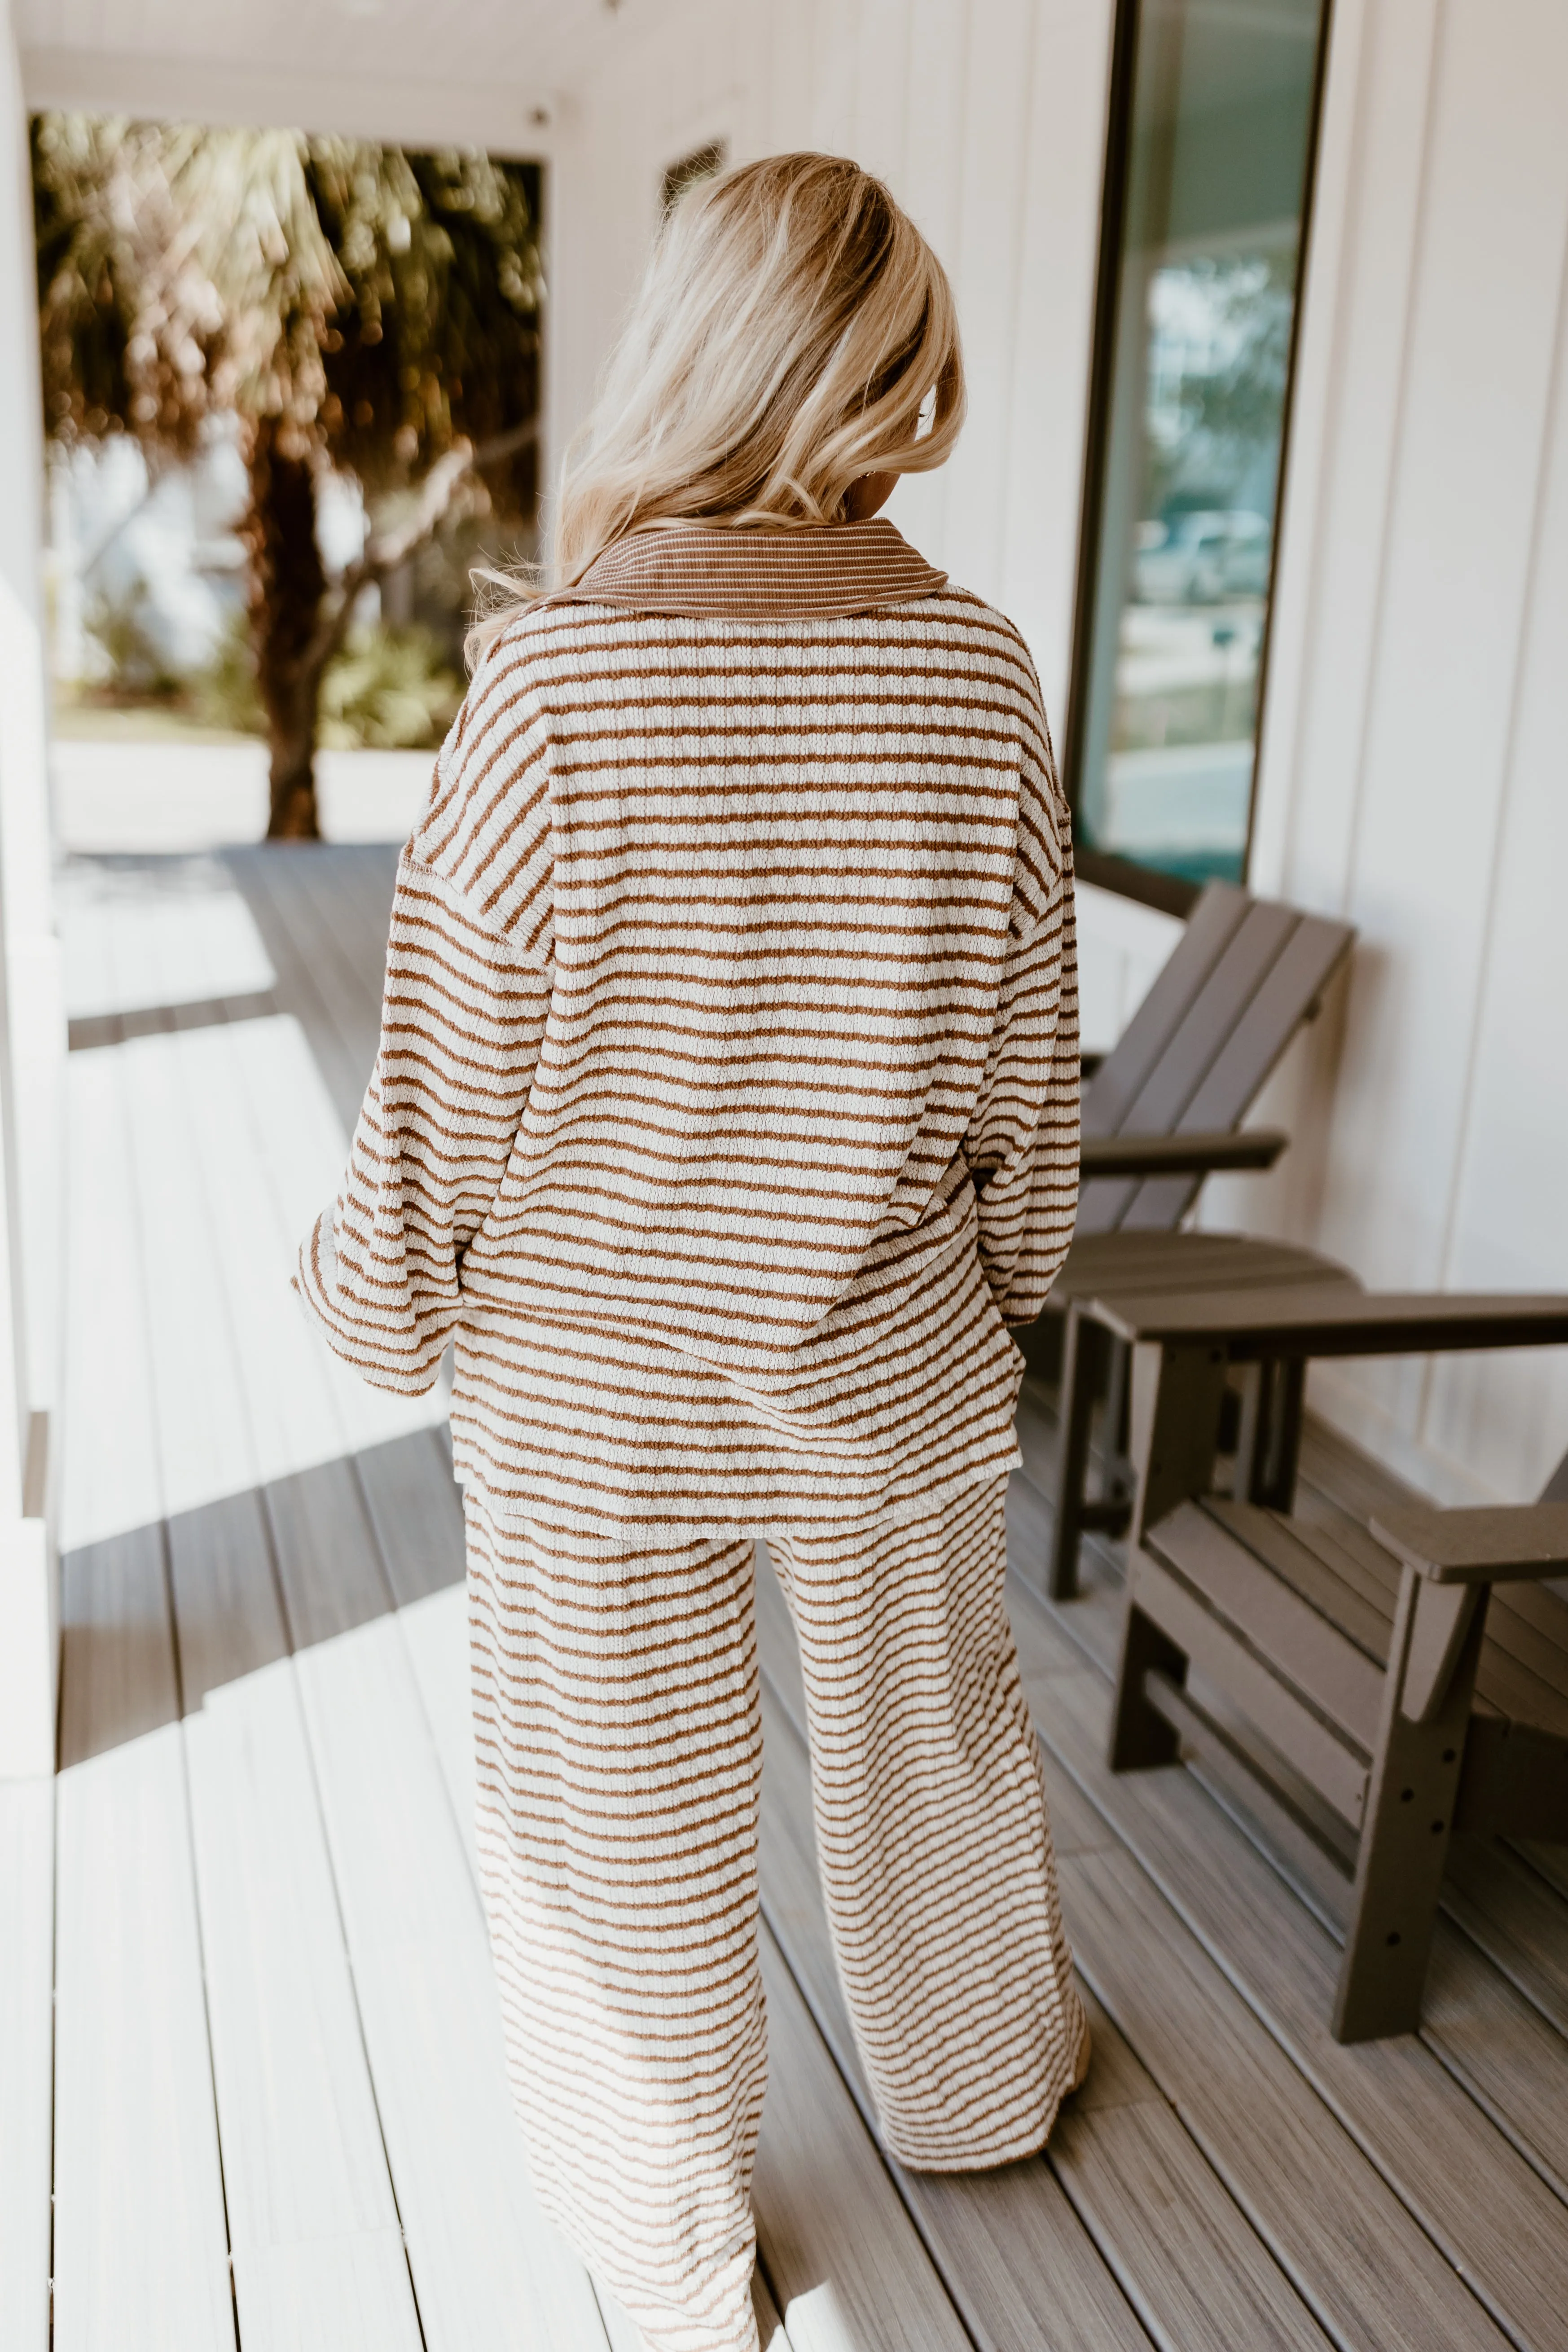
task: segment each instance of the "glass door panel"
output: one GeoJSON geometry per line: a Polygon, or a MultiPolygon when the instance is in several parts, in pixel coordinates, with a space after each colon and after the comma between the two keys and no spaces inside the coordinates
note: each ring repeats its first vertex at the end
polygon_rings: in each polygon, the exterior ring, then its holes
{"type": "Polygon", "coordinates": [[[1100,321],[1100,460],[1090,488],[1090,528],[1073,732],[1074,792],[1079,844],[1190,881],[1245,876],[1279,489],[1324,9],[1321,0],[1122,0],[1136,12],[1113,139],[1109,223],[1118,238],[1111,316],[1100,321]]]}

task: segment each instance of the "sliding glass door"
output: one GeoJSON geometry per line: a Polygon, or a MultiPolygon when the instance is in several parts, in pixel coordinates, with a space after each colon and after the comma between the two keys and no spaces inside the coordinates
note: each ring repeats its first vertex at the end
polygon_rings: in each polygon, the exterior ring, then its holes
{"type": "Polygon", "coordinates": [[[1123,0],[1108,173],[1094,407],[1069,748],[1079,841],[1091,872],[1100,852],[1179,884],[1245,875],[1269,596],[1326,0],[1123,0]]]}

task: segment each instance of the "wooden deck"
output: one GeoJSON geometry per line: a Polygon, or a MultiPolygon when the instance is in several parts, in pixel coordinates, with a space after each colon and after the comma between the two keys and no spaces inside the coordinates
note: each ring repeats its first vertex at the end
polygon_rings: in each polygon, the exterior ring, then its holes
{"type": "MultiPolygon", "coordinates": [[[[73,1006],[67,1618],[58,1783],[0,1790],[0,2302],[4,2343],[45,2352],[52,2266],[57,2352],[630,2352],[636,2338],[537,2215],[511,2120],[470,1843],[460,1519],[440,1428],[338,1376],[286,1297],[287,1246],[330,1192],[373,1051],[391,853],[252,850],[204,860],[83,862],[68,877],[73,1006]]],[[[762,1576],[765,1733],[763,1880],[772,2069],[756,2182],[763,2335],[807,2352],[1204,2352],[1310,2347],[1568,2350],[1568,1856],[1481,1848],[1457,1854],[1422,2035],[1346,2051],[1327,2035],[1335,1942],[1321,1891],[1270,1862],[1236,1801],[1182,1768],[1113,1781],[1102,1765],[1116,1602],[1114,1555],[1090,1546],[1086,1598],[1053,1612],[1026,1582],[1044,1555],[1051,1399],[1028,1382],[1020,1417],[1026,1467],[1013,1494],[1014,1621],[1047,1766],[1068,1918],[1095,2023],[1095,2067],[1043,2158],[989,2177],[911,2177],[882,2155],[834,1975],[816,1877],[798,1667],[778,1586],[762,1576]]],[[[1344,1445],[1312,1433],[1305,1507],[1363,1512],[1391,1485],[1344,1445]]]]}

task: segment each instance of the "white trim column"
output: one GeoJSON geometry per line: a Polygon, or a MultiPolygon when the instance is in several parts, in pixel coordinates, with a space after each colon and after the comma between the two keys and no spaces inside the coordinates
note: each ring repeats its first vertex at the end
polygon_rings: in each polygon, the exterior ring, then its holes
{"type": "Polygon", "coordinates": [[[57,1391],[61,1276],[59,1213],[64,1036],[59,949],[53,924],[47,749],[47,695],[39,580],[43,466],[27,123],[9,0],[0,0],[0,1779],[49,1772],[53,1769],[58,1590],[48,1523],[50,1433],[57,1391]]]}

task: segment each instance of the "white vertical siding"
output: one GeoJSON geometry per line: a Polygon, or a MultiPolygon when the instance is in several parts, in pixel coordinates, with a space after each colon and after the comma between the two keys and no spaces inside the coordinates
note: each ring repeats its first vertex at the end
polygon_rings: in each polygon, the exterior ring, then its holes
{"type": "MultiPolygon", "coordinates": [[[[1362,935],[1331,1111],[1322,1192],[1307,1233],[1378,1284],[1568,1286],[1568,984],[1560,898],[1568,866],[1564,571],[1568,566],[1568,418],[1563,386],[1563,279],[1568,251],[1568,16],[1554,0],[1370,0],[1342,12],[1324,146],[1333,164],[1310,280],[1300,398],[1312,404],[1289,492],[1276,700],[1263,759],[1259,832],[1270,881],[1299,900],[1348,915],[1362,935]]],[[[1568,1444],[1568,1362],[1544,1360],[1338,1369],[1317,1381],[1320,1402],[1436,1488],[1528,1495],[1568,1444]]]]}
{"type": "MultiPolygon", "coordinates": [[[[949,271],[954,270],[961,240],[965,163],[963,130],[967,109],[969,9],[950,0],[910,0],[910,45],[902,177],[894,189],[949,271]]],[[[889,509],[902,530],[936,562],[944,562],[949,491],[959,457],[937,473],[906,478],[889,509]]],[[[964,289],[956,287],[962,327],[968,329],[969,312],[964,289]]]]}
{"type": "Polygon", "coordinates": [[[847,148],[870,171],[900,185],[905,177],[912,23],[908,0],[860,0],[855,35],[854,107],[847,148]]]}
{"type": "Polygon", "coordinates": [[[990,0],[972,11],[960,149],[963,167],[958,237],[950,260],[963,327],[970,413],[964,437],[948,469],[944,540],[941,560],[956,578],[1002,600],[1002,557],[1006,511],[1014,494],[1011,471],[1013,363],[1020,313],[1021,204],[1030,130],[1031,66],[1038,13],[1033,0],[990,0]]]}
{"type": "MultiPolygon", "coordinates": [[[[1298,1142],[1274,1179],[1210,1187],[1205,1214],[1316,1241],[1377,1285],[1568,1285],[1568,421],[1562,341],[1568,224],[1568,14],[1558,0],[1336,0],[1260,768],[1254,885],[1355,921],[1362,942],[1351,982],[1290,1057],[1264,1108],[1294,1126],[1298,1142]]],[[[697,140],[722,134],[739,157],[800,144],[851,152],[887,176],[952,274],[970,360],[973,422],[949,467],[900,486],[891,512],[929,555],[1014,614],[1030,641],[1058,725],[1068,675],[1113,0],[679,0],[584,95],[560,167],[552,394],[557,427],[574,422],[647,246],[661,170],[697,140]]],[[[1326,1370],[1316,1387],[1322,1406],[1436,1490],[1528,1495],[1568,1443],[1568,1358],[1326,1370]]],[[[1084,898],[1093,1043],[1109,1044],[1161,944],[1158,929],[1090,893],[1084,898]]]]}
{"type": "MultiPolygon", "coordinates": [[[[1058,740],[1065,720],[1114,0],[679,0],[583,94],[557,139],[551,210],[554,226],[548,393],[552,455],[576,425],[647,250],[663,169],[705,139],[723,137],[736,160],[796,147],[848,152],[888,180],[949,269],[961,313],[970,385],[970,424],[947,467],[901,482],[889,512],[924,553],[1012,614],[1032,646],[1058,740]]],[[[1086,893],[1081,924],[1089,1045],[1109,1046],[1176,928],[1169,919],[1086,893]]]]}
{"type": "Polygon", "coordinates": [[[850,153],[886,177],[950,269],[960,308],[971,381],[971,424],[947,468],[901,484],[889,511],[924,552],[1013,613],[1033,646],[1053,716],[1058,722],[1067,680],[1113,0],[689,0],[663,13],[583,95],[560,141],[555,166],[551,397],[555,446],[578,422],[654,229],[658,184],[665,166],[701,140],[722,135],[737,159],[799,146],[850,153]]]}
{"type": "Polygon", "coordinates": [[[552,469],[590,408],[599,372],[644,265],[658,218],[663,175],[669,165],[717,136],[740,146],[738,125],[749,118],[777,62],[766,45],[770,10],[758,0],[686,0],[665,10],[641,38],[626,41],[595,80],[563,102],[555,129],[545,195],[550,264],[545,396],[548,463],[552,469]]]}
{"type": "MultiPolygon", "coordinates": [[[[1530,577],[1525,628],[1500,806],[1480,983],[1468,1045],[1464,1116],[1454,1174],[1444,1276],[1456,1285],[1568,1285],[1568,351],[1560,318],[1552,407],[1530,577]]],[[[1432,1444],[1463,1459],[1473,1453],[1507,1493],[1528,1494],[1568,1446],[1568,1366],[1559,1350],[1549,1363],[1520,1360],[1483,1376],[1445,1369],[1434,1381],[1426,1423],[1432,1444]]]]}
{"type": "Polygon", "coordinates": [[[1007,472],[1002,497],[1003,527],[998,598],[1033,646],[1058,743],[1065,718],[1080,502],[1113,10],[1102,0],[1059,0],[1039,16],[1033,47],[1028,125],[1017,201],[1021,212],[1007,472]]]}

